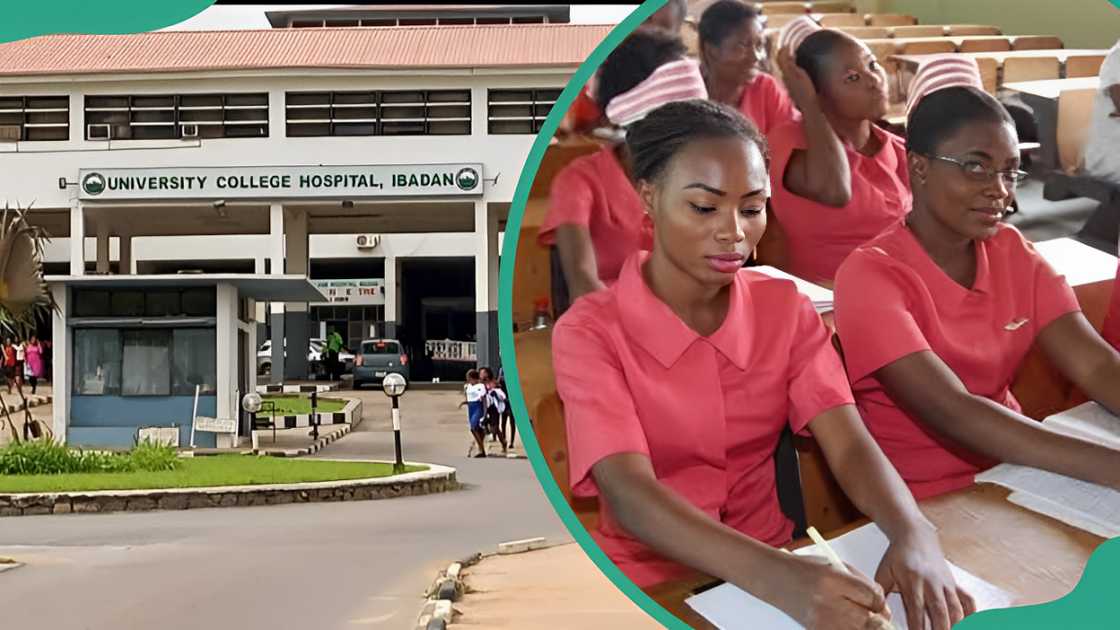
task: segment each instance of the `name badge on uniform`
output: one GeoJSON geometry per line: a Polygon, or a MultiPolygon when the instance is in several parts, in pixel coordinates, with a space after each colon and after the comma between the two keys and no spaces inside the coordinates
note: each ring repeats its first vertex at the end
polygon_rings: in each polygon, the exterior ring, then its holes
{"type": "Polygon", "coordinates": [[[1013,331],[1017,330],[1030,321],[1028,320],[1030,319],[1021,317],[1012,321],[1005,325],[1004,329],[1008,331],[1013,331]]]}

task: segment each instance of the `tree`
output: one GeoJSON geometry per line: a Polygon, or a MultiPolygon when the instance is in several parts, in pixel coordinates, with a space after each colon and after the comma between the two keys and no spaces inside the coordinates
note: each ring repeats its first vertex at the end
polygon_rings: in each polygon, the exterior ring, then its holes
{"type": "MultiPolygon", "coordinates": [[[[0,217],[0,334],[9,335],[21,340],[26,339],[35,332],[38,322],[54,315],[58,308],[44,282],[42,265],[43,247],[50,238],[43,229],[29,224],[24,209],[10,207],[6,204],[0,217]]],[[[17,387],[24,416],[23,435],[17,430],[6,400],[0,394],[0,406],[14,442],[50,434],[50,428],[32,418],[22,389],[17,387]]]]}

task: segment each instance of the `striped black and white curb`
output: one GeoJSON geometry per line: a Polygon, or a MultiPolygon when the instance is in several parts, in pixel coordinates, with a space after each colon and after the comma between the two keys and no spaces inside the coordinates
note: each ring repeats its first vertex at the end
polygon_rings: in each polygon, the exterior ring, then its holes
{"type": "Polygon", "coordinates": [[[332,383],[330,384],[312,384],[290,385],[258,385],[256,389],[257,393],[304,393],[317,392],[338,391],[339,387],[339,383],[332,383]]]}
{"type": "MultiPolygon", "coordinates": [[[[358,399],[341,399],[347,401],[343,409],[339,412],[325,413],[317,413],[320,425],[350,424],[356,426],[362,421],[362,401],[358,399]]],[[[311,414],[300,414],[270,417],[276,424],[276,429],[286,429],[310,427],[312,425],[311,414]]]]}
{"type": "MultiPolygon", "coordinates": [[[[329,433],[323,435],[313,443],[306,447],[294,449],[270,448],[264,445],[268,439],[262,435],[258,436],[258,448],[253,450],[253,454],[281,457],[296,457],[313,454],[317,452],[326,446],[351,432],[353,425],[344,424],[335,425],[328,429],[329,433]]],[[[258,434],[267,433],[266,431],[258,431],[258,434]]]]}
{"type": "Polygon", "coordinates": [[[416,619],[415,630],[444,630],[460,614],[452,605],[470,591],[466,583],[464,570],[479,563],[483,558],[495,555],[507,555],[526,552],[550,547],[545,538],[533,538],[524,540],[512,541],[499,544],[496,553],[478,553],[451,564],[444,570],[439,573],[425,594],[427,599],[416,619]]]}

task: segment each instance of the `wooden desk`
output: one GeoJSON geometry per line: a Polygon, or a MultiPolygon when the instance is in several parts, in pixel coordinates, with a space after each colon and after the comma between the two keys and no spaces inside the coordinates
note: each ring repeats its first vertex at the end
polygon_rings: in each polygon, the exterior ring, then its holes
{"type": "MultiPolygon", "coordinates": [[[[1015,605],[1029,605],[1050,601],[1068,594],[1079,580],[1089,556],[1104,539],[1006,502],[1009,491],[994,485],[980,484],[967,489],[924,501],[920,505],[923,512],[939,529],[942,546],[948,559],[962,568],[1013,594],[1015,605]]],[[[656,585],[644,590],[656,601],[683,621],[700,630],[715,630],[713,626],[691,610],[683,601],[697,589],[710,584],[714,581],[700,574],[693,574],[683,579],[656,585]]]]}
{"type": "Polygon", "coordinates": [[[948,54],[963,55],[977,59],[984,58],[994,59],[998,64],[1002,65],[1005,59],[1013,57],[1027,58],[1036,57],[1057,57],[1062,64],[1070,57],[1098,56],[1107,54],[1109,50],[1095,49],[1053,49],[1051,50],[1027,50],[969,53],[944,53],[925,55],[895,55],[891,57],[907,70],[915,71],[924,63],[941,56],[948,54]]]}
{"type": "Polygon", "coordinates": [[[1018,92],[1026,105],[1032,108],[1038,127],[1039,141],[1041,145],[1036,164],[1042,171],[1051,171],[1059,168],[1058,142],[1057,137],[1058,97],[1063,90],[1084,89],[1098,89],[1100,84],[1099,76],[1081,78],[1015,82],[1002,84],[1004,89],[1018,92]]]}
{"type": "Polygon", "coordinates": [[[1081,89],[1097,89],[1100,85],[1100,77],[1084,77],[1049,80],[1004,83],[1003,88],[1018,92],[1024,95],[1029,95],[1044,99],[1048,99],[1056,102],[1062,90],[1081,89]]]}
{"type": "Polygon", "coordinates": [[[947,55],[960,55],[979,60],[988,59],[995,61],[997,65],[998,86],[1002,86],[1002,65],[1007,58],[1057,58],[1063,69],[1067,60],[1072,57],[1093,57],[1107,54],[1107,50],[1093,49],[1053,49],[1051,50],[1031,50],[967,53],[943,53],[923,55],[914,55],[898,54],[892,55],[890,59],[896,68],[897,75],[897,85],[901,99],[906,101],[908,90],[908,82],[907,77],[912,77],[923,64],[940,57],[947,55]]]}

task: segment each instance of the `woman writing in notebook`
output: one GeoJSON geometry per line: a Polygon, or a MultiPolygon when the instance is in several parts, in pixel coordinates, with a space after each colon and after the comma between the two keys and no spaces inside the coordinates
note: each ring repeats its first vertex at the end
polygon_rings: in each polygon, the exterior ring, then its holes
{"type": "Polygon", "coordinates": [[[701,65],[710,99],[738,109],[765,135],[769,134],[773,129],[794,119],[797,111],[781,83],[761,68],[766,56],[765,40],[760,16],[755,6],[736,0],[718,0],[705,9],[698,26],[701,65]]]}
{"type": "MultiPolygon", "coordinates": [[[[537,236],[540,244],[556,248],[571,302],[585,294],[602,288],[617,278],[623,262],[630,254],[649,247],[650,229],[643,221],[644,215],[631,178],[631,159],[625,144],[620,143],[572,161],[557,174],[551,185],[548,212],[537,236]]],[[[650,102],[707,97],[696,62],[684,58],[684,46],[677,37],[656,30],[640,30],[634,32],[613,51],[599,70],[598,96],[613,124],[625,128],[636,112],[649,107],[650,102]]]]}
{"type": "Polygon", "coordinates": [[[887,75],[864,43],[839,31],[817,30],[803,39],[794,39],[778,53],[778,60],[788,91],[802,113],[802,119],[779,128],[768,135],[772,154],[773,209],[787,236],[789,261],[786,270],[805,279],[831,286],[837,267],[850,252],[900,219],[909,209],[911,201],[903,140],[874,124],[888,111],[887,75]]]}
{"type": "Polygon", "coordinates": [[[632,125],[627,136],[640,198],[654,225],[653,251],[636,253],[627,259],[617,282],[576,302],[558,322],[552,337],[557,389],[564,403],[573,496],[599,496],[601,526],[591,535],[622,571],[642,587],[681,576],[687,567],[726,580],[781,609],[808,628],[868,628],[884,607],[883,589],[902,592],[911,627],[921,627],[927,614],[935,630],[946,630],[974,608],[970,598],[957,590],[934,532],[856,414],[849,387],[828,332],[806,298],[789,282],[740,269],[765,229],[765,206],[769,191],[764,138],[738,111],[707,101],[693,100],[663,105],[632,125]],[[793,525],[778,507],[773,454],[781,432],[787,424],[794,432],[810,428],[846,493],[892,540],[873,582],[776,549],[790,541],[793,525]]]}
{"type": "Polygon", "coordinates": [[[933,87],[910,109],[908,125],[908,163],[915,196],[912,212],[880,236],[855,251],[838,270],[835,293],[835,318],[859,411],[871,432],[918,499],[972,485],[975,474],[999,462],[1020,463],[1120,489],[1120,452],[1052,432],[1022,414],[1009,386],[1031,346],[1038,343],[1052,363],[1085,393],[1115,413],[1120,413],[1120,355],[1095,332],[1082,314],[1072,291],[1015,228],[1000,222],[1012,201],[1017,182],[1023,179],[1014,123],[1005,109],[982,89],[973,63],[961,68],[946,60],[942,69],[931,65],[913,79],[918,91],[933,87]]]}

